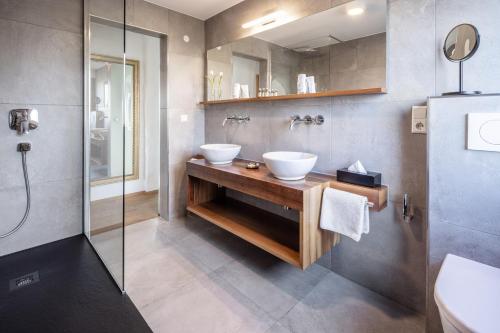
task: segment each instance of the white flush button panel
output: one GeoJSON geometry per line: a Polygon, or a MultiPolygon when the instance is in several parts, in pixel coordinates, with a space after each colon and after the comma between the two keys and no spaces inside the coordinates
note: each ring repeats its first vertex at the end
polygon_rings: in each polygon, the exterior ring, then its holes
{"type": "Polygon", "coordinates": [[[495,151],[500,152],[500,113],[471,113],[467,115],[468,121],[468,133],[467,148],[470,150],[495,151]]]}
{"type": "Polygon", "coordinates": [[[427,106],[413,106],[412,109],[412,124],[411,133],[416,133],[423,134],[427,133],[427,106]]]}

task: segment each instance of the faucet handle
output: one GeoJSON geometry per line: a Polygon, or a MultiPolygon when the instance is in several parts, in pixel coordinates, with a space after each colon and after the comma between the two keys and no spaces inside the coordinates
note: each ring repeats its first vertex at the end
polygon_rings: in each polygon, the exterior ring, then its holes
{"type": "Polygon", "coordinates": [[[322,125],[325,121],[324,116],[320,115],[317,115],[314,119],[314,123],[317,125],[322,125]]]}
{"type": "Polygon", "coordinates": [[[38,111],[35,109],[14,109],[9,112],[9,128],[17,131],[18,135],[28,134],[30,130],[36,129],[39,125],[38,118],[38,111]]]}

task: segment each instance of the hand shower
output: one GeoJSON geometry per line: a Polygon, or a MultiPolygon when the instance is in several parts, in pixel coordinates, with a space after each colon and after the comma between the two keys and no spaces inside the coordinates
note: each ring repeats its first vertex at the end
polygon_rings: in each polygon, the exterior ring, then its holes
{"type": "MultiPolygon", "coordinates": [[[[9,127],[12,129],[17,131],[18,135],[24,135],[28,134],[30,130],[36,129],[38,126],[38,112],[34,109],[18,109],[16,110],[12,110],[9,115],[9,127]]],[[[26,142],[18,143],[17,151],[21,152],[23,173],[24,177],[27,201],[24,215],[19,223],[12,229],[4,234],[0,234],[0,238],[5,238],[17,232],[25,223],[29,215],[31,203],[30,187],[27,166],[27,161],[26,156],[27,152],[31,150],[31,144],[26,142]]]]}

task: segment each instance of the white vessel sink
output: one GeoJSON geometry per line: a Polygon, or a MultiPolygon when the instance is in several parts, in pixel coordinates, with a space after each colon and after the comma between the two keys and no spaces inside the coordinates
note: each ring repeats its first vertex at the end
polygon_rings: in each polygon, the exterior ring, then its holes
{"type": "Polygon", "coordinates": [[[262,155],[266,165],[276,178],[283,180],[299,180],[304,178],[313,168],[317,160],[317,155],[300,152],[291,152],[282,151],[278,152],[269,152],[262,155]]]}
{"type": "Polygon", "coordinates": [[[208,144],[200,146],[202,153],[206,160],[212,164],[227,164],[231,163],[234,158],[238,155],[241,149],[241,145],[229,144],[208,144]]]}

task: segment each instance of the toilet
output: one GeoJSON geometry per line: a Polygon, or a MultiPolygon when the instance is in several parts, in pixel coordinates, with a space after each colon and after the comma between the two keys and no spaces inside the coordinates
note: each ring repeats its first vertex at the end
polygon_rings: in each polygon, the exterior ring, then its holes
{"type": "Polygon", "coordinates": [[[451,254],[447,254],[439,273],[435,286],[434,297],[438,306],[444,333],[465,333],[469,332],[480,333],[500,333],[500,269],[457,256],[451,254]]]}

